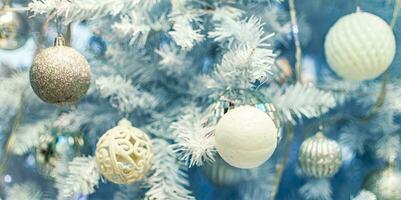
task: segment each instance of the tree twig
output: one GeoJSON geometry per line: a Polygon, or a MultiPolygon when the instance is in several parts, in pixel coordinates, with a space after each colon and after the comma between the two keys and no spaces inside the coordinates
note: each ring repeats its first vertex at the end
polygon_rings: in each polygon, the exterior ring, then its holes
{"type": "Polygon", "coordinates": [[[290,15],[292,34],[294,42],[295,48],[295,63],[296,77],[298,82],[302,82],[302,71],[301,67],[302,57],[302,53],[301,44],[299,38],[299,30],[297,21],[295,5],[294,0],[289,0],[288,3],[289,3],[290,15]]]}
{"type": "MultiPolygon", "coordinates": [[[[383,77],[383,79],[379,95],[376,100],[371,111],[370,112],[364,119],[369,119],[375,114],[380,111],[385,101],[387,91],[387,87],[389,76],[389,71],[388,69],[384,72],[383,77]]],[[[391,21],[390,25],[393,30],[398,17],[398,16],[401,3],[401,0],[396,0],[395,3],[391,21]]]]}
{"type": "MultiPolygon", "coordinates": [[[[273,181],[273,185],[272,190],[270,195],[270,199],[274,200],[278,192],[281,182],[283,173],[288,163],[289,158],[291,151],[291,147],[294,136],[293,129],[291,122],[287,122],[287,131],[286,135],[284,139],[284,150],[283,155],[276,165],[275,171],[275,175],[273,181]]],[[[295,60],[296,80],[298,83],[302,83],[302,52],[301,45],[298,34],[299,32],[297,21],[296,13],[295,4],[294,0],[289,0],[289,9],[291,21],[292,32],[295,48],[295,60]]]]}
{"type": "Polygon", "coordinates": [[[276,197],[281,181],[284,170],[285,169],[289,159],[292,141],[294,136],[292,124],[288,121],[286,130],[287,130],[284,146],[284,149],[283,156],[280,161],[276,164],[275,169],[276,169],[273,181],[273,185],[270,197],[272,197],[270,199],[274,200],[276,197]]]}
{"type": "Polygon", "coordinates": [[[12,129],[8,137],[4,146],[4,155],[1,156],[0,161],[0,174],[4,174],[3,173],[5,170],[7,163],[8,162],[10,153],[12,149],[15,144],[16,139],[16,135],[15,135],[23,116],[25,110],[24,99],[24,94],[21,94],[19,108],[13,121],[12,122],[12,129]]]}

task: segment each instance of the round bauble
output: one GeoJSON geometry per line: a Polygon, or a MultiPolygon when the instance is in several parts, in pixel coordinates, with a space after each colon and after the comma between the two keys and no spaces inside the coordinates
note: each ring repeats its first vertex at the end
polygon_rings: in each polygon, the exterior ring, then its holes
{"type": "Polygon", "coordinates": [[[70,47],[64,46],[64,40],[60,35],[56,39],[55,46],[45,49],[38,53],[34,59],[30,72],[30,79],[31,85],[35,93],[44,101],[52,104],[65,105],[72,104],[78,101],[78,99],[86,93],[90,85],[91,77],[91,72],[90,67],[86,59],[77,51],[70,47]]]}
{"type": "Polygon", "coordinates": [[[228,111],[219,121],[216,127],[215,132],[216,147],[219,154],[228,164],[238,168],[254,168],[259,166],[271,157],[278,143],[278,130],[272,118],[264,112],[252,106],[241,106],[228,111]]]}
{"type": "Polygon", "coordinates": [[[347,80],[356,80],[358,81],[374,79],[385,71],[391,64],[395,54],[396,46],[395,37],[390,26],[383,20],[379,17],[366,12],[357,12],[342,17],[333,25],[326,36],[325,45],[325,52],[328,63],[337,74],[347,80]]]}
{"type": "Polygon", "coordinates": [[[215,161],[212,163],[208,163],[201,167],[206,177],[213,183],[219,186],[230,186],[241,183],[242,182],[249,179],[249,178],[252,173],[251,169],[239,169],[230,165],[223,160],[219,155],[215,155],[215,161]]]}
{"type": "Polygon", "coordinates": [[[129,121],[125,119],[121,119],[117,126],[107,131],[99,140],[96,146],[96,161],[103,176],[110,181],[119,184],[128,184],[134,182],[143,178],[151,166],[153,155],[151,141],[145,133],[139,129],[133,127],[129,121]]]}
{"type": "Polygon", "coordinates": [[[16,12],[11,10],[9,6],[6,6],[0,10],[0,48],[7,50],[14,50],[24,45],[29,37],[29,24],[24,16],[16,12]]]}
{"type": "Polygon", "coordinates": [[[369,175],[367,177],[364,182],[364,187],[365,189],[370,191],[376,195],[377,200],[401,200],[401,172],[394,167],[390,166],[383,169],[376,171],[369,175]]]}
{"type": "Polygon", "coordinates": [[[333,176],[339,169],[341,165],[342,161],[342,156],[340,147],[336,141],[326,138],[320,131],[316,135],[307,139],[302,143],[298,153],[298,159],[302,172],[307,176],[315,178],[327,178],[333,176]]]}

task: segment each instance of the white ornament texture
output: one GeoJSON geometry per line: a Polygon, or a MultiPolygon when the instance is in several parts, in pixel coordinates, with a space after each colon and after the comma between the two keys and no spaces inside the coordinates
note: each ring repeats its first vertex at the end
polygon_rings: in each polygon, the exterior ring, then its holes
{"type": "Polygon", "coordinates": [[[101,174],[109,180],[118,184],[128,184],[134,182],[143,178],[150,168],[151,166],[153,155],[152,150],[151,141],[145,133],[139,129],[132,127],[131,123],[126,119],[122,119],[117,126],[107,131],[99,140],[96,147],[96,161],[99,167],[101,174]]]}
{"type": "Polygon", "coordinates": [[[338,75],[347,80],[352,80],[361,81],[374,79],[387,70],[394,58],[396,49],[396,44],[395,37],[391,28],[384,20],[377,16],[366,12],[357,12],[342,17],[333,25],[326,36],[325,45],[325,52],[328,64],[338,75]]]}
{"type": "Polygon", "coordinates": [[[252,106],[241,106],[229,111],[221,118],[216,127],[215,133],[216,147],[219,154],[227,163],[235,167],[245,169],[258,167],[271,157],[276,148],[278,140],[278,129],[275,124],[273,119],[266,113],[252,106]]]}

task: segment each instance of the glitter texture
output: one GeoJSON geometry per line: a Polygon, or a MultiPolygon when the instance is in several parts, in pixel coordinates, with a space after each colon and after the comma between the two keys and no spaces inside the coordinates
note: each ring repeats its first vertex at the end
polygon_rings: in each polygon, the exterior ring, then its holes
{"type": "Polygon", "coordinates": [[[37,54],[33,62],[30,72],[30,79],[31,85],[34,91],[43,101],[54,104],[62,105],[66,105],[74,103],[82,96],[85,94],[89,87],[91,78],[91,74],[90,67],[86,59],[77,51],[72,48],[64,46],[55,46],[46,49],[37,54]]]}
{"type": "Polygon", "coordinates": [[[7,10],[7,8],[3,8],[0,12],[0,48],[7,50],[13,50],[18,48],[24,45],[29,37],[29,25],[26,19],[20,14],[13,11],[7,10]]]}

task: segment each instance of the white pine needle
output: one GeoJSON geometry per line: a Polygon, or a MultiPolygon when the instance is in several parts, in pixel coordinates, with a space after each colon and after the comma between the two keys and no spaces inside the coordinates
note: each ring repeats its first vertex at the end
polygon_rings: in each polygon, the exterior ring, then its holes
{"type": "Polygon", "coordinates": [[[101,96],[105,98],[109,98],[110,102],[113,107],[118,109],[119,111],[128,113],[132,111],[137,107],[153,109],[158,103],[158,100],[152,95],[146,92],[140,90],[132,85],[131,80],[126,80],[118,75],[114,76],[110,76],[106,77],[106,76],[99,77],[96,81],[96,85],[99,92],[101,96]]]}
{"type": "Polygon", "coordinates": [[[200,109],[185,109],[184,113],[187,113],[180,117],[177,122],[173,123],[171,127],[174,129],[174,133],[176,136],[176,142],[173,146],[175,150],[178,154],[182,160],[183,160],[191,167],[195,165],[200,166],[204,164],[204,162],[209,162],[214,160],[215,146],[215,140],[213,135],[212,137],[209,133],[213,131],[215,127],[205,127],[205,123],[207,120],[207,118],[203,117],[200,109]]]}
{"type": "Polygon", "coordinates": [[[6,196],[6,200],[40,200],[42,196],[42,193],[38,189],[35,184],[31,183],[24,183],[22,184],[14,184],[8,191],[6,196]]]}
{"type": "Polygon", "coordinates": [[[63,22],[67,24],[73,21],[79,21],[87,19],[92,20],[98,19],[107,15],[114,16],[126,10],[131,10],[141,1],[137,0],[104,0],[100,1],[96,0],[67,0],[69,1],[61,0],[33,0],[28,6],[30,11],[31,11],[35,14],[44,14],[49,15],[52,17],[57,17],[55,16],[63,17],[63,22]]]}
{"type": "Polygon", "coordinates": [[[330,92],[323,91],[318,89],[311,85],[295,84],[297,85],[292,85],[286,88],[283,93],[277,93],[272,95],[272,101],[288,120],[295,122],[295,118],[302,118],[302,116],[309,118],[317,117],[329,111],[329,109],[336,107],[336,102],[333,96],[330,92]]]}
{"type": "Polygon", "coordinates": [[[304,196],[306,200],[317,200],[315,199],[324,200],[330,200],[332,199],[331,195],[332,195],[331,185],[329,181],[326,179],[318,179],[316,180],[311,180],[309,181],[299,189],[299,192],[304,196]]]}
{"type": "Polygon", "coordinates": [[[70,162],[66,165],[61,161],[57,163],[56,168],[53,175],[56,180],[56,186],[58,189],[59,197],[69,199],[76,196],[82,194],[86,195],[95,192],[95,187],[97,186],[100,179],[100,176],[95,159],[91,157],[76,157],[70,162]]]}
{"type": "Polygon", "coordinates": [[[146,180],[146,184],[149,186],[149,190],[145,194],[145,200],[170,200],[172,199],[177,200],[195,200],[191,193],[187,188],[189,185],[188,178],[185,169],[179,162],[174,151],[171,147],[166,141],[159,139],[153,140],[154,162],[152,166],[152,175],[146,180]]]}
{"type": "Polygon", "coordinates": [[[359,195],[353,198],[350,199],[352,200],[377,200],[376,196],[372,192],[365,190],[363,190],[358,194],[359,195]]]}

